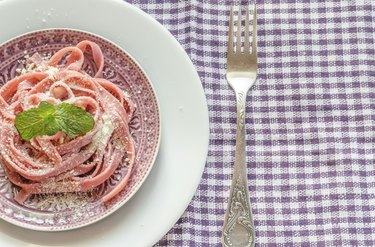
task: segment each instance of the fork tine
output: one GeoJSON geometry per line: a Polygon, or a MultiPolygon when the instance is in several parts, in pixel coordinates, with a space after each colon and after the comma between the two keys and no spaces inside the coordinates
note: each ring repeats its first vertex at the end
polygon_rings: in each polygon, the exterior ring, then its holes
{"type": "Polygon", "coordinates": [[[246,10],[245,25],[245,29],[244,46],[244,52],[250,52],[250,48],[249,45],[250,47],[249,34],[250,36],[249,31],[249,7],[247,6],[246,10]]]}
{"type": "Polygon", "coordinates": [[[237,28],[237,33],[236,48],[236,52],[241,52],[241,44],[242,46],[241,37],[241,24],[242,20],[241,13],[241,8],[239,5],[238,9],[238,13],[237,28]]]}
{"type": "Polygon", "coordinates": [[[233,19],[233,5],[230,9],[230,16],[229,25],[228,40],[227,51],[228,55],[231,53],[233,53],[233,24],[234,26],[233,19]]]}
{"type": "Polygon", "coordinates": [[[254,5],[253,20],[253,25],[252,42],[252,54],[254,54],[256,58],[257,54],[257,14],[256,5],[254,1],[254,5]]]}

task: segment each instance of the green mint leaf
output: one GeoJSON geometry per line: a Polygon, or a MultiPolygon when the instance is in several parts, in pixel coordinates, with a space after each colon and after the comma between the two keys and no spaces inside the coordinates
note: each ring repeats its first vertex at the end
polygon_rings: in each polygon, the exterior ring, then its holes
{"type": "Polygon", "coordinates": [[[63,103],[54,105],[46,101],[42,101],[39,106],[20,113],[15,117],[15,125],[22,138],[27,141],[35,137],[46,135],[50,136],[55,134],[59,131],[63,131],[69,135],[74,135],[83,134],[91,130],[94,126],[94,120],[90,114],[84,110],[71,104],[63,103]]]}
{"type": "Polygon", "coordinates": [[[32,108],[26,111],[20,113],[16,116],[15,120],[15,124],[18,131],[23,139],[27,141],[35,137],[47,134],[48,135],[52,135],[57,132],[60,128],[54,120],[53,116],[55,112],[53,105],[48,102],[44,101],[36,108],[32,108]]]}
{"type": "Polygon", "coordinates": [[[60,104],[56,105],[56,120],[59,125],[64,132],[69,135],[76,135],[90,131],[94,126],[95,123],[92,115],[81,108],[73,105],[65,103],[60,104]]]}

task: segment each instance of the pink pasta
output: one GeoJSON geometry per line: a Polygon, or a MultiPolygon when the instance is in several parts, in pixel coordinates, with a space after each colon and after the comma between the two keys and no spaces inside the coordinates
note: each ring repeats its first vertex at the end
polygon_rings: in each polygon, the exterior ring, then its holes
{"type": "Polygon", "coordinates": [[[134,163],[135,150],[133,141],[129,131],[129,122],[135,110],[135,105],[124,92],[111,82],[102,78],[104,62],[102,51],[98,45],[90,41],[83,41],[73,47],[67,47],[58,51],[49,60],[45,60],[37,53],[28,59],[25,73],[7,82],[0,90],[0,161],[10,181],[19,187],[20,191],[15,195],[15,200],[21,204],[32,194],[88,191],[107,181],[118,167],[125,162],[128,167],[128,172],[116,186],[102,198],[104,202],[110,200],[124,188],[129,180],[134,163]],[[92,115],[95,121],[95,126],[91,131],[83,135],[69,136],[62,132],[58,132],[52,136],[42,136],[33,138],[29,142],[22,140],[14,124],[15,116],[21,112],[38,106],[41,101],[47,101],[53,104],[57,104],[63,102],[73,104],[84,109],[92,115]],[[97,68],[97,72],[93,77],[87,74],[82,68],[86,52],[91,53],[97,68]]]}

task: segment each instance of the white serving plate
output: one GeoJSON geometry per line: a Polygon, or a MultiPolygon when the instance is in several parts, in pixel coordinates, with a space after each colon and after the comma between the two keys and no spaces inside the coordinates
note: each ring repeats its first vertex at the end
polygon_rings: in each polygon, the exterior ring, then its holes
{"type": "Polygon", "coordinates": [[[119,0],[27,0],[0,0],[0,43],[27,32],[48,28],[72,28],[95,33],[116,43],[136,59],[140,65],[146,72],[152,83],[158,97],[161,111],[162,133],[160,149],[154,166],[146,181],[132,199],[110,216],[92,225],[76,230],[61,232],[39,232],[20,228],[4,221],[0,221],[0,247],[13,246],[115,246],[151,246],[166,234],[180,217],[190,202],[200,181],[207,155],[209,135],[208,110],[202,86],[196,71],[187,54],[169,32],[156,21],[137,8],[119,0]]]}

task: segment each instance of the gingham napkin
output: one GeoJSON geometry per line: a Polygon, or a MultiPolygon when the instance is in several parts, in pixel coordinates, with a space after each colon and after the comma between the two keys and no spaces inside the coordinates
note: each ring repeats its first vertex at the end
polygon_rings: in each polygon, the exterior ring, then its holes
{"type": "MultiPolygon", "coordinates": [[[[246,124],[247,132],[248,180],[257,236],[257,246],[375,246],[375,87],[375,58],[374,54],[375,0],[258,0],[258,81],[248,95],[246,124]]],[[[155,18],[173,34],[185,49],[199,72],[208,102],[210,118],[210,144],[206,167],[199,188],[182,218],[156,246],[221,246],[220,239],[229,190],[234,154],[236,122],[235,115],[235,98],[225,79],[226,47],[229,9],[231,5],[251,5],[250,1],[170,0],[129,0],[155,18]]]]}

